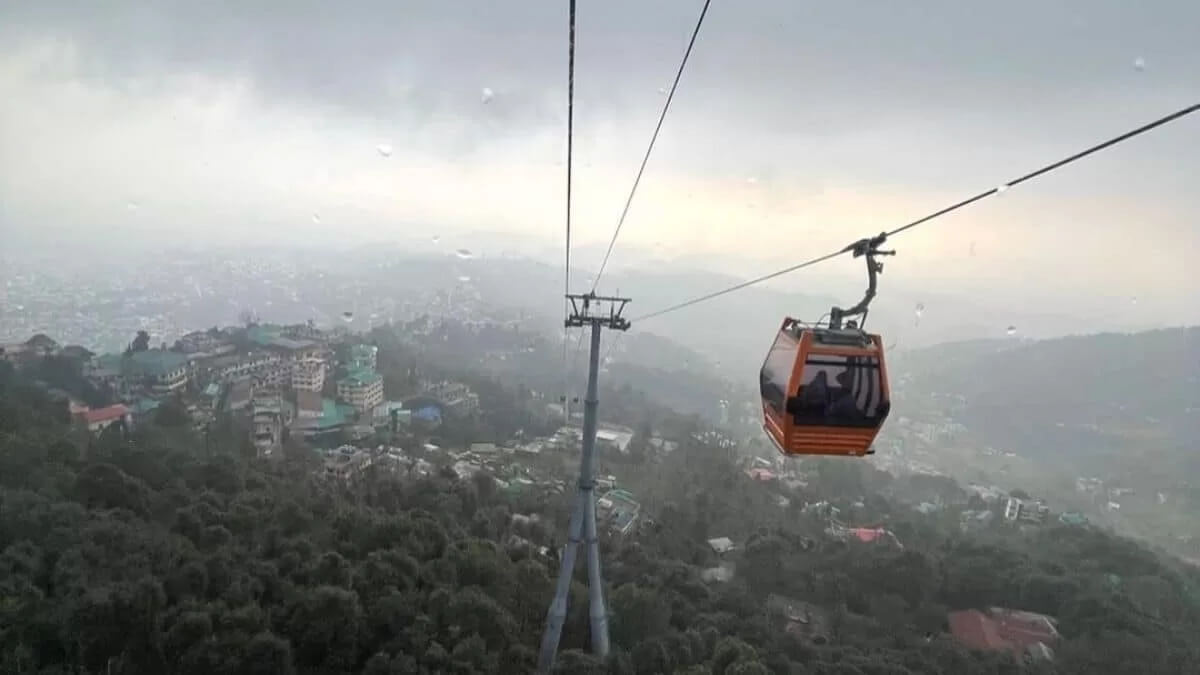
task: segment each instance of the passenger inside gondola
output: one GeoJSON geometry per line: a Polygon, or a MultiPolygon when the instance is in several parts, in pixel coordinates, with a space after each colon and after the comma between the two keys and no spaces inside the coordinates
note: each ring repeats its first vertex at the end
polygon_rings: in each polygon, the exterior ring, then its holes
{"type": "Polygon", "coordinates": [[[829,389],[827,379],[826,371],[819,371],[812,381],[801,390],[802,408],[809,411],[823,411],[829,402],[829,389]]]}
{"type": "Polygon", "coordinates": [[[852,385],[852,376],[848,370],[844,370],[835,377],[840,386],[832,403],[827,410],[827,415],[839,424],[856,424],[861,422],[865,417],[863,412],[859,407],[856,393],[852,385]]]}

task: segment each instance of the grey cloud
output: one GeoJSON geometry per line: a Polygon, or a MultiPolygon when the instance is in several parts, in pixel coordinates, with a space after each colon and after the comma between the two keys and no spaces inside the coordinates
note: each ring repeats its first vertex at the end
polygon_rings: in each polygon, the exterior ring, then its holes
{"type": "MultiPolygon", "coordinates": [[[[818,193],[823,181],[970,193],[1193,100],[1200,56],[1194,28],[1200,24],[1200,3],[1188,0],[1133,3],[1120,0],[965,2],[960,0],[799,2],[795,0],[715,0],[650,168],[713,175],[757,175],[760,188],[818,193]],[[1132,66],[1139,55],[1147,62],[1143,73],[1132,66]]],[[[365,0],[343,3],[280,0],[227,3],[164,0],[75,3],[44,1],[0,4],[0,41],[9,46],[27,38],[62,37],[79,45],[89,76],[118,88],[135,79],[193,72],[250,79],[271,105],[328,108],[429,139],[441,155],[457,160],[493,142],[561,132],[565,116],[566,0],[365,0]],[[484,85],[497,95],[487,106],[478,100],[484,85]]],[[[703,0],[580,0],[576,118],[581,150],[638,158],[663,100],[657,89],[669,84],[703,0]]],[[[1050,178],[1052,186],[1071,197],[1135,190],[1149,198],[1167,194],[1182,211],[1200,206],[1184,182],[1200,170],[1200,126],[1189,120],[1050,178]]]]}
{"type": "MultiPolygon", "coordinates": [[[[1115,114],[1127,99],[1148,95],[1133,82],[1132,60],[1142,55],[1160,88],[1183,89],[1200,66],[1193,30],[1200,22],[1200,4],[1183,0],[1142,5],[1114,0],[979,2],[958,1],[801,3],[790,0],[735,2],[715,1],[681,90],[674,121],[703,120],[818,139],[928,117],[1009,114],[1028,100],[1061,107],[1105,101],[1105,114],[1115,114]]],[[[449,2],[250,2],[246,3],[114,2],[100,3],[8,3],[0,15],[5,37],[45,34],[69,37],[82,45],[97,76],[113,79],[190,70],[251,77],[267,96],[341,108],[355,114],[419,124],[450,119],[511,132],[559,124],[564,114],[566,1],[449,2]],[[499,94],[488,108],[478,102],[483,85],[499,94]]],[[[660,101],[656,89],[669,83],[702,2],[698,0],[579,2],[577,97],[581,117],[652,117],[660,101]]],[[[1028,133],[1051,138],[1073,123],[1064,119],[1028,133]]]]}

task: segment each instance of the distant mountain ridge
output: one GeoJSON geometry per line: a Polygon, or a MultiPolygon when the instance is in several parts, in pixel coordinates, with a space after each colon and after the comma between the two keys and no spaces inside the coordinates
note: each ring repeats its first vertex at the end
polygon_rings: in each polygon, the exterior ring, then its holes
{"type": "Polygon", "coordinates": [[[957,417],[975,433],[999,447],[1029,456],[1068,461],[1145,462],[1150,454],[1167,453],[1175,469],[1186,467],[1193,477],[1200,478],[1200,457],[1196,457],[1196,439],[1200,433],[1200,327],[1183,327],[1124,334],[1110,333],[1035,341],[976,340],[914,350],[896,358],[895,379],[903,381],[905,390],[954,394],[964,398],[957,417]]]}

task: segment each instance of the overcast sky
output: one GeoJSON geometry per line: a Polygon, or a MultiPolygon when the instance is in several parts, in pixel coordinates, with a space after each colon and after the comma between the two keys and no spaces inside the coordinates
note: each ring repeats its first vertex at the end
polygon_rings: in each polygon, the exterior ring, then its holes
{"type": "MultiPolygon", "coordinates": [[[[444,246],[470,246],[470,231],[507,232],[562,245],[566,99],[566,0],[179,3],[170,1],[73,3],[44,1],[0,3],[0,235],[104,239],[351,241],[441,237],[444,246]]],[[[614,256],[642,247],[719,260],[725,269],[753,274],[786,265],[920,216],[1094,143],[1200,100],[1200,3],[1190,0],[840,1],[714,0],[614,256]]],[[[1142,309],[1199,321],[1197,254],[1200,250],[1200,113],[896,239],[888,274],[899,283],[985,288],[1014,302],[1036,302],[1036,286],[1050,283],[1072,293],[1143,298],[1142,309]]],[[[576,86],[576,242],[603,245],[614,225],[700,8],[702,0],[579,0],[576,86]]],[[[840,260],[827,274],[861,274],[856,264],[840,260]]],[[[798,287],[821,283],[809,269],[788,282],[798,287]]],[[[591,247],[580,266],[598,263],[591,247]]]]}

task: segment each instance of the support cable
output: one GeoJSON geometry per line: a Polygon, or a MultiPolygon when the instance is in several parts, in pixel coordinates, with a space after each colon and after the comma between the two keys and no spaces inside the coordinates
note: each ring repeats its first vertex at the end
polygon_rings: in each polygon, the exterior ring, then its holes
{"type": "MultiPolygon", "coordinates": [[[[888,231],[882,233],[879,243],[894,235],[899,234],[1015,186],[1058,169],[1073,162],[1196,112],[1200,110],[1200,102],[1165,116],[1014,179],[888,231]]],[[[643,315],[633,318],[634,322],[656,317],[728,294],[854,251],[862,240],[840,249],[774,272],[643,315]]]]}
{"type": "Polygon", "coordinates": [[[619,219],[601,264],[592,284],[591,291],[595,292],[608,262],[618,237],[625,221],[656,141],[659,134],[694,45],[707,13],[711,0],[705,0],[704,4],[670,89],[656,125],[619,219]]]}

